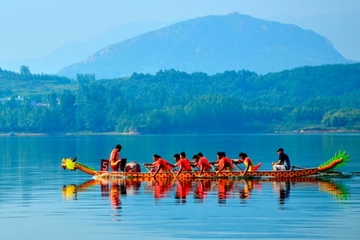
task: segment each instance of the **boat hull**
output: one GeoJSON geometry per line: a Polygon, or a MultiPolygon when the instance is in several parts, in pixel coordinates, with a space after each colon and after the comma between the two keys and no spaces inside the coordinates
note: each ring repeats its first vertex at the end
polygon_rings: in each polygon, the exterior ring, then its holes
{"type": "MultiPolygon", "coordinates": [[[[261,177],[284,178],[292,178],[310,176],[318,174],[320,171],[316,168],[311,168],[307,169],[296,170],[274,171],[264,171],[248,172],[245,177],[261,177]]],[[[123,172],[98,172],[94,175],[94,179],[112,179],[133,178],[138,179],[142,181],[148,181],[155,178],[154,177],[150,172],[131,173],[123,172]]],[[[176,178],[180,180],[184,179],[209,178],[220,178],[231,179],[244,177],[242,172],[222,172],[218,174],[214,172],[204,172],[201,176],[196,172],[181,172],[176,178]]],[[[155,177],[157,179],[170,179],[175,178],[175,174],[170,172],[164,173],[158,173],[155,177]]]]}

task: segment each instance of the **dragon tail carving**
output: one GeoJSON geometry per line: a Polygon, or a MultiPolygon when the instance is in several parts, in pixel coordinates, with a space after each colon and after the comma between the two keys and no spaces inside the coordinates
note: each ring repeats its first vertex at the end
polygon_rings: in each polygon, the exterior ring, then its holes
{"type": "Polygon", "coordinates": [[[320,171],[328,171],[333,170],[336,168],[338,168],[345,165],[346,163],[350,161],[350,154],[348,154],[344,151],[340,151],[339,149],[339,152],[335,154],[332,158],[319,166],[318,169],[320,171]]]}

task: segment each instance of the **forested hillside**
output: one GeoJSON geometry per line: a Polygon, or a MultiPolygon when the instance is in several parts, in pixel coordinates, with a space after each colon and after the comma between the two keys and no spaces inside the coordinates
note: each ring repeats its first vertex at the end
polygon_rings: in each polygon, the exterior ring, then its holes
{"type": "MultiPolygon", "coordinates": [[[[78,75],[77,81],[54,82],[53,92],[42,94],[41,91],[35,94],[38,101],[35,105],[32,96],[27,96],[22,100],[14,99],[18,94],[16,87],[10,90],[13,96],[11,100],[2,100],[0,107],[0,132],[36,132],[55,133],[84,131],[99,132],[117,131],[121,132],[137,130],[141,133],[229,133],[293,131],[301,129],[329,129],[360,130],[360,64],[346,64],[342,65],[327,65],[316,67],[306,67],[264,75],[260,75],[249,71],[228,71],[210,76],[200,72],[190,74],[173,70],[160,71],[153,75],[134,73],[131,77],[114,79],[97,80],[91,75],[78,75]]],[[[15,81],[31,84],[33,88],[43,85],[45,81],[37,80],[30,74],[26,77],[19,75],[12,79],[5,79],[3,70],[0,74],[0,84],[15,81]]],[[[6,97],[3,91],[0,97],[6,97]]]]}
{"type": "Polygon", "coordinates": [[[30,69],[26,66],[21,66],[19,73],[14,72],[0,69],[0,98],[15,96],[19,95],[24,96],[30,96],[41,95],[54,92],[63,90],[64,89],[71,88],[71,79],[55,75],[43,74],[31,74],[30,69]]]}

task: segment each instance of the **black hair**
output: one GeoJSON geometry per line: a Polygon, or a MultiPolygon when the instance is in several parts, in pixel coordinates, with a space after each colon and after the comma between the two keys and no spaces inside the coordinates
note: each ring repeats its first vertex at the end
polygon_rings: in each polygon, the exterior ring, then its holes
{"type": "Polygon", "coordinates": [[[201,153],[200,151],[197,155],[200,157],[203,157],[202,151],[201,153]]]}
{"type": "Polygon", "coordinates": [[[186,153],[185,152],[181,152],[180,155],[181,156],[185,158],[186,157],[186,153]]]}
{"type": "Polygon", "coordinates": [[[176,155],[175,153],[173,157],[179,159],[180,157],[180,155],[176,153],[176,155]]]}
{"type": "Polygon", "coordinates": [[[241,152],[240,154],[239,152],[239,157],[244,157],[245,158],[249,156],[245,153],[241,152]]]}
{"type": "Polygon", "coordinates": [[[120,144],[117,144],[115,148],[120,149],[118,150],[122,149],[122,146],[120,144]]]}

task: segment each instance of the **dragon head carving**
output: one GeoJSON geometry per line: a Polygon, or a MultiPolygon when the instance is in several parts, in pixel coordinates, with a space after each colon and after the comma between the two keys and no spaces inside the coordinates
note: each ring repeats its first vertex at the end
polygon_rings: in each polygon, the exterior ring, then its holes
{"type": "Polygon", "coordinates": [[[77,169],[76,166],[76,162],[77,158],[75,157],[73,158],[64,158],[63,157],[61,166],[65,171],[65,169],[68,170],[73,171],[77,169]]]}

